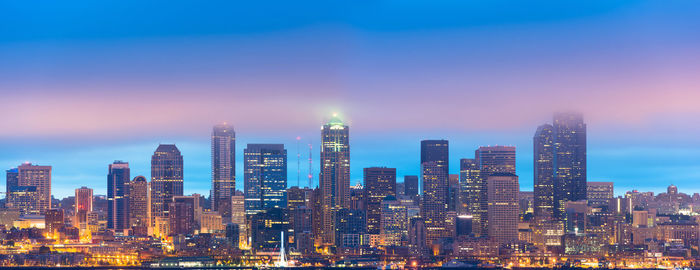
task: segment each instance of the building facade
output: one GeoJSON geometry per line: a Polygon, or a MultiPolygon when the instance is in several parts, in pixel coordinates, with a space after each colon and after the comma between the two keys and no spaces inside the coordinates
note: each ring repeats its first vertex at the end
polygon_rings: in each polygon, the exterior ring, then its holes
{"type": "Polygon", "coordinates": [[[349,127],[343,123],[340,119],[334,116],[330,121],[321,127],[320,177],[319,182],[321,206],[321,218],[320,239],[322,246],[334,245],[335,241],[335,212],[341,209],[347,209],[350,205],[350,158],[349,127]]]}
{"type": "Polygon", "coordinates": [[[108,166],[107,187],[108,212],[107,227],[108,229],[117,230],[123,230],[129,228],[129,194],[130,170],[128,162],[116,161],[108,166]]]}
{"type": "Polygon", "coordinates": [[[379,234],[381,229],[381,217],[382,201],[388,196],[396,196],[396,168],[374,167],[364,168],[364,199],[366,200],[366,204],[365,208],[367,217],[367,233],[372,234],[379,234]]]}
{"type": "Polygon", "coordinates": [[[248,144],[244,152],[244,186],[246,202],[246,214],[253,214],[261,212],[271,208],[285,208],[287,205],[286,190],[287,184],[287,152],[283,144],[248,144]]]}
{"type": "Polygon", "coordinates": [[[212,184],[211,197],[213,210],[217,211],[221,201],[229,201],[235,190],[235,182],[236,178],[235,169],[235,132],[233,126],[224,123],[213,127],[211,139],[212,184]]]}
{"type": "Polygon", "coordinates": [[[151,216],[154,224],[156,216],[167,219],[169,211],[169,204],[174,196],[183,196],[183,157],[177,147],[173,144],[161,144],[154,153],[151,160],[151,216]]]}

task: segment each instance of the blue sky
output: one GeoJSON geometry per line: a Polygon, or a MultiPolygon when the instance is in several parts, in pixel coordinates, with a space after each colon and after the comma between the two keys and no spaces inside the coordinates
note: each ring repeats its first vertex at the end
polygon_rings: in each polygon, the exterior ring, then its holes
{"type": "MultiPolygon", "coordinates": [[[[517,169],[523,191],[532,189],[532,135],[539,124],[550,121],[553,111],[575,109],[584,113],[588,124],[588,181],[615,181],[617,194],[630,189],[661,191],[671,182],[689,194],[699,190],[700,138],[700,81],[696,76],[700,65],[700,3],[689,1],[310,1],[302,2],[280,1],[68,1],[0,1],[0,124],[0,168],[9,169],[25,161],[54,166],[54,194],[61,198],[84,184],[105,194],[107,165],[114,160],[130,161],[133,176],[149,174],[149,158],[159,143],[176,143],[185,157],[185,192],[207,194],[210,187],[209,133],[213,124],[227,120],[237,128],[239,157],[246,143],[285,143],[289,152],[289,185],[296,185],[296,136],[302,136],[302,176],[307,174],[307,143],[314,144],[314,157],[318,158],[319,126],[335,111],[351,125],[351,160],[353,184],[362,178],[362,168],[369,166],[396,166],[399,176],[418,173],[419,140],[442,138],[450,140],[451,168],[457,174],[459,158],[470,157],[479,145],[516,145],[517,169]]],[[[242,158],[238,159],[238,188],[242,188],[242,158]]]]}

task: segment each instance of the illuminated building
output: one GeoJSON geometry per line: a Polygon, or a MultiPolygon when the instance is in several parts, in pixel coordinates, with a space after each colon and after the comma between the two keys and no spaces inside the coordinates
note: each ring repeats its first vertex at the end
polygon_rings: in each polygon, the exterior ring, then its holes
{"type": "Polygon", "coordinates": [[[408,228],[408,218],[406,205],[404,205],[393,196],[387,196],[381,203],[381,210],[380,243],[381,246],[404,246],[407,244],[408,228]]]}
{"type": "Polygon", "coordinates": [[[554,209],[555,217],[561,218],[564,214],[565,201],[574,201],[585,200],[587,191],[586,178],[586,126],[583,120],[583,115],[576,113],[556,113],[553,122],[554,146],[554,193],[555,205],[554,209]]]}
{"type": "Polygon", "coordinates": [[[533,139],[534,146],[534,214],[537,219],[550,219],[554,217],[554,144],[553,127],[549,124],[545,124],[538,127],[533,139]]]}
{"type": "Polygon", "coordinates": [[[599,256],[602,252],[605,244],[600,236],[592,234],[584,234],[566,233],[563,238],[564,246],[564,250],[565,254],[570,255],[576,255],[599,256]]]}
{"type": "Polygon", "coordinates": [[[396,168],[374,167],[369,168],[364,168],[364,197],[366,201],[366,211],[367,233],[372,234],[379,234],[381,229],[382,205],[383,200],[388,196],[396,197],[396,168]]]}
{"type": "Polygon", "coordinates": [[[128,196],[129,192],[130,170],[128,162],[116,161],[108,166],[109,169],[107,185],[108,213],[107,225],[108,229],[119,231],[130,228],[129,220],[128,205],[129,200],[128,196]]]}
{"type": "Polygon", "coordinates": [[[129,209],[129,226],[132,227],[137,235],[143,235],[144,230],[148,228],[150,223],[149,220],[149,195],[147,179],[143,176],[137,176],[129,183],[129,195],[128,199],[129,209]],[[141,233],[136,233],[137,230],[141,233]]]}
{"type": "Polygon", "coordinates": [[[286,197],[287,177],[287,151],[282,144],[248,144],[244,151],[244,176],[245,206],[247,214],[255,214],[266,210],[270,208],[285,208],[287,205],[286,197]]]}
{"type": "Polygon", "coordinates": [[[423,140],[421,143],[421,164],[422,190],[423,196],[421,206],[421,215],[424,219],[427,232],[426,244],[431,245],[435,241],[442,238],[449,237],[449,232],[446,227],[446,213],[448,209],[449,189],[448,177],[449,167],[449,145],[447,140],[423,140]]]}
{"type": "Polygon", "coordinates": [[[488,216],[488,185],[487,180],[490,175],[497,173],[506,173],[515,174],[515,147],[509,146],[481,146],[475,152],[475,161],[478,166],[478,177],[482,183],[473,185],[479,191],[474,193],[478,194],[479,203],[473,207],[478,207],[478,211],[472,213],[476,219],[475,223],[479,225],[476,227],[475,232],[479,232],[478,236],[487,236],[489,231],[488,216]]]}
{"type": "MultiPolygon", "coordinates": [[[[279,208],[271,208],[263,212],[260,212],[251,216],[251,247],[256,251],[278,251],[282,242],[281,241],[281,232],[287,232],[289,228],[288,216],[285,209],[279,208]]],[[[284,240],[284,244],[287,245],[288,241],[284,240]]]]}
{"type": "Polygon", "coordinates": [[[47,232],[51,234],[51,235],[55,235],[58,231],[63,228],[65,224],[64,219],[64,213],[63,209],[48,209],[44,215],[45,219],[45,224],[47,232]]]}
{"type": "Polygon", "coordinates": [[[533,231],[533,244],[542,252],[549,252],[558,250],[562,245],[562,237],[565,233],[565,228],[563,221],[553,220],[536,220],[532,227],[533,231]]]}
{"type": "Polygon", "coordinates": [[[169,205],[169,215],[170,235],[176,235],[181,234],[185,235],[194,233],[196,223],[195,218],[196,198],[192,196],[174,196],[169,205]]]}
{"type": "Polygon", "coordinates": [[[174,196],[183,196],[183,158],[176,146],[171,144],[161,144],[155,151],[151,160],[151,216],[155,226],[155,217],[168,218],[169,204],[174,196]]]}
{"type": "MultiPolygon", "coordinates": [[[[11,188],[14,187],[19,186],[19,175],[17,167],[12,169],[6,171],[6,194],[10,194],[11,188]]],[[[8,196],[10,195],[5,195],[8,196]]]]}
{"type": "Polygon", "coordinates": [[[38,214],[41,212],[38,208],[37,202],[39,195],[37,187],[33,186],[15,186],[10,188],[10,192],[7,196],[8,202],[7,206],[11,208],[18,209],[21,214],[38,214]]]}
{"type": "Polygon", "coordinates": [[[614,187],[613,182],[587,182],[587,199],[589,204],[594,207],[605,205],[607,205],[610,199],[614,198],[614,187]]]}
{"type": "Polygon", "coordinates": [[[85,187],[80,188],[75,190],[75,201],[74,226],[78,228],[83,231],[88,229],[88,213],[92,212],[93,208],[93,190],[89,188],[85,187]]]}
{"type": "Polygon", "coordinates": [[[230,198],[234,193],[236,185],[235,184],[235,132],[232,126],[224,123],[213,127],[211,138],[212,185],[211,195],[212,205],[212,210],[218,211],[219,204],[223,201],[230,202],[230,198]]]}
{"type": "Polygon", "coordinates": [[[366,228],[366,214],[363,210],[341,209],[336,212],[336,218],[335,222],[336,230],[335,234],[336,240],[336,246],[341,247],[355,247],[357,243],[361,243],[362,241],[358,242],[367,231],[366,228]]]}
{"type": "Polygon", "coordinates": [[[481,178],[480,173],[479,165],[476,159],[469,159],[465,158],[460,160],[460,185],[463,208],[464,213],[472,215],[474,223],[474,233],[478,235],[482,234],[481,226],[482,220],[482,216],[485,223],[486,217],[487,204],[486,197],[486,182],[481,178]]]}
{"type": "Polygon", "coordinates": [[[330,246],[336,242],[336,236],[335,212],[341,209],[347,209],[350,205],[350,157],[349,134],[349,127],[342,122],[338,117],[334,115],[329,122],[321,127],[320,177],[319,181],[321,209],[320,218],[321,225],[319,233],[321,245],[330,246]]]}
{"type": "Polygon", "coordinates": [[[518,233],[517,229],[518,221],[518,208],[519,210],[518,199],[519,185],[517,176],[511,173],[493,173],[487,178],[488,202],[488,236],[495,242],[501,244],[506,244],[515,242],[518,238],[518,233]]]}
{"type": "Polygon", "coordinates": [[[33,165],[30,163],[24,163],[18,167],[18,180],[17,182],[19,186],[35,186],[37,194],[35,200],[31,201],[33,211],[42,214],[51,207],[51,176],[52,166],[45,166],[33,165]]]}
{"type": "Polygon", "coordinates": [[[581,201],[567,201],[565,204],[565,212],[564,219],[566,227],[566,232],[576,232],[583,233],[586,227],[588,210],[587,202],[585,200],[581,201]]]}
{"type": "Polygon", "coordinates": [[[460,175],[458,174],[448,174],[448,211],[457,212],[458,208],[461,208],[459,179],[460,175]]]}
{"type": "Polygon", "coordinates": [[[245,210],[244,203],[245,205],[245,200],[244,196],[234,193],[235,195],[231,196],[231,210],[232,214],[231,219],[231,223],[238,225],[239,235],[240,239],[236,242],[246,247],[248,236],[247,231],[248,231],[247,227],[245,210]]]}
{"type": "Polygon", "coordinates": [[[216,212],[211,212],[207,211],[202,213],[200,220],[200,232],[205,233],[212,233],[224,231],[225,227],[222,221],[221,215],[216,212]]]}

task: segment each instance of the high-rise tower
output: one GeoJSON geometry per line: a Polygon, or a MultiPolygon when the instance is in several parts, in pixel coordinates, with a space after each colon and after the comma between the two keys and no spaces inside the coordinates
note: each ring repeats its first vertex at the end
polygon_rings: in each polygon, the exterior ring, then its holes
{"type": "Polygon", "coordinates": [[[285,208],[287,204],[286,194],[287,180],[287,151],[282,144],[248,144],[244,152],[244,176],[245,208],[247,214],[255,214],[271,208],[285,208]]]}
{"type": "Polygon", "coordinates": [[[128,197],[129,192],[130,172],[129,164],[126,162],[116,161],[108,166],[108,181],[107,185],[108,189],[108,216],[107,229],[120,230],[129,228],[128,197]]]}
{"type": "Polygon", "coordinates": [[[396,168],[374,167],[364,168],[364,197],[366,201],[366,211],[367,233],[372,234],[379,234],[381,227],[381,216],[382,202],[386,196],[396,196],[396,168]]]}
{"type": "Polygon", "coordinates": [[[478,189],[479,199],[477,215],[479,219],[475,221],[479,227],[473,230],[481,233],[481,236],[485,236],[489,233],[488,207],[489,193],[487,181],[491,175],[503,173],[515,174],[516,169],[515,164],[516,148],[512,146],[482,146],[475,151],[475,160],[478,165],[479,184],[474,186],[478,189]]]}
{"type": "Polygon", "coordinates": [[[421,143],[421,169],[422,191],[423,196],[420,209],[420,215],[424,218],[427,231],[426,240],[426,244],[430,245],[433,241],[450,236],[446,222],[448,209],[449,187],[448,177],[449,171],[448,167],[449,161],[449,145],[447,140],[423,140],[421,143]]]}
{"type": "Polygon", "coordinates": [[[36,200],[32,200],[31,205],[33,210],[40,214],[44,213],[51,207],[51,176],[52,166],[45,166],[33,165],[30,163],[25,163],[17,167],[18,178],[17,180],[18,186],[31,186],[36,187],[36,193],[37,195],[36,200]]]}
{"type": "Polygon", "coordinates": [[[321,235],[321,243],[324,245],[333,245],[335,241],[335,223],[334,212],[340,209],[349,208],[350,196],[350,159],[349,136],[349,127],[342,122],[338,117],[334,115],[329,122],[321,127],[321,142],[319,187],[321,192],[321,206],[322,224],[320,233],[321,235]]]}
{"type": "Polygon", "coordinates": [[[539,219],[549,219],[553,217],[554,213],[554,170],[553,166],[554,158],[554,146],[553,127],[548,124],[539,126],[533,138],[534,148],[534,215],[539,219]]]}
{"type": "Polygon", "coordinates": [[[586,199],[586,194],[587,190],[586,183],[586,126],[583,120],[583,116],[578,113],[558,113],[554,115],[553,123],[554,149],[554,159],[553,164],[554,172],[554,206],[555,216],[559,218],[563,218],[566,201],[576,201],[586,199]]]}
{"type": "Polygon", "coordinates": [[[218,210],[218,207],[224,200],[229,201],[235,190],[235,132],[232,125],[224,124],[214,126],[211,137],[212,183],[211,198],[213,210],[218,210]]]}
{"type": "Polygon", "coordinates": [[[169,211],[169,204],[172,200],[173,196],[183,196],[183,157],[177,147],[173,144],[161,144],[155,151],[152,157],[151,164],[151,215],[154,223],[157,217],[167,218],[169,211]]]}

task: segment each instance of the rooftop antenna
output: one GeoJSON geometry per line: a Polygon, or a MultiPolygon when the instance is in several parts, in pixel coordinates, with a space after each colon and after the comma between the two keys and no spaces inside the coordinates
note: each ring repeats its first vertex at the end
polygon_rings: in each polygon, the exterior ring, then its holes
{"type": "Polygon", "coordinates": [[[309,159],[308,157],[309,165],[308,183],[308,187],[310,188],[313,188],[313,175],[312,156],[312,144],[310,143],[308,144],[309,148],[309,159]]]}

